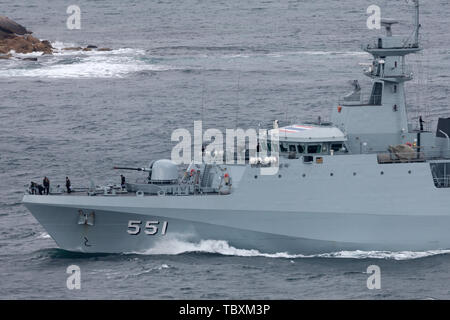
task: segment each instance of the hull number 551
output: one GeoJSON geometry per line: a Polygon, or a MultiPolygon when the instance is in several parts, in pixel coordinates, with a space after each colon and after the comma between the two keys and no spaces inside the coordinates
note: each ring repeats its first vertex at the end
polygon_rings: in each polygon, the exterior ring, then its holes
{"type": "MultiPolygon", "coordinates": [[[[144,232],[148,235],[154,235],[158,233],[158,230],[161,235],[165,235],[167,230],[168,225],[168,221],[164,221],[163,220],[161,229],[158,228],[158,227],[160,223],[159,221],[146,221],[144,228],[144,232]]],[[[128,224],[128,228],[127,232],[131,235],[137,235],[141,232],[142,226],[142,221],[134,220],[130,220],[128,224]]]]}

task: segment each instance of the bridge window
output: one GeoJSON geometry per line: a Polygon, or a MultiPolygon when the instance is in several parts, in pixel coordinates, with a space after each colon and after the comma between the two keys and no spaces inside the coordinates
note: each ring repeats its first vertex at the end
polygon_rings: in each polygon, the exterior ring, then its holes
{"type": "Polygon", "coordinates": [[[298,153],[303,153],[304,151],[304,146],[299,144],[298,146],[297,144],[297,149],[298,153]]]}
{"type": "Polygon", "coordinates": [[[296,145],[289,145],[289,151],[292,152],[296,152],[296,145]]]}
{"type": "Polygon", "coordinates": [[[320,153],[322,148],[321,149],[321,145],[308,145],[307,149],[307,153],[310,154],[320,153]]]}
{"type": "Polygon", "coordinates": [[[337,144],[331,144],[331,150],[333,150],[335,152],[341,151],[343,147],[343,144],[341,143],[337,144]]]}
{"type": "Polygon", "coordinates": [[[280,143],[280,151],[283,152],[288,152],[287,145],[286,145],[282,143],[281,145],[280,143]]]}

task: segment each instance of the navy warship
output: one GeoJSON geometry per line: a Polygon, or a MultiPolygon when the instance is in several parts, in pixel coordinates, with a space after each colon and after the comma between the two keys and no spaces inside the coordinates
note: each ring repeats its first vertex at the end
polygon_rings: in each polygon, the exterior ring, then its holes
{"type": "Polygon", "coordinates": [[[433,132],[424,127],[422,119],[418,126],[408,122],[405,83],[413,79],[413,75],[405,60],[407,55],[419,52],[419,0],[413,0],[415,10],[412,35],[405,37],[393,35],[392,28],[398,22],[391,20],[381,20],[385,33],[361,48],[373,56],[373,61],[363,73],[372,80],[371,94],[364,100],[359,83],[355,81],[353,92],[343,97],[333,109],[330,122],[296,123],[268,128],[266,139],[259,139],[257,150],[246,150],[244,163],[229,164],[203,161],[180,165],[169,159],[157,160],[142,168],[117,167],[116,170],[134,170],[143,172],[146,176],[144,181],[121,185],[93,186],[68,192],[52,187],[49,195],[40,195],[29,189],[23,197],[23,203],[61,248],[70,251],[109,253],[144,252],[173,238],[191,242],[209,239],[226,241],[235,248],[254,249],[269,253],[311,254],[347,250],[361,250],[418,251],[450,248],[450,118],[437,118],[437,129],[433,132]],[[276,167],[275,174],[262,174],[262,169],[276,167]]]}

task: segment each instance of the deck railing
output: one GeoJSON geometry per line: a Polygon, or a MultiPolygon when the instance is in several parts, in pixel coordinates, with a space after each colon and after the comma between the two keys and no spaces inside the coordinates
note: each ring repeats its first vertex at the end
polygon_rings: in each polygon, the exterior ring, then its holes
{"type": "Polygon", "coordinates": [[[355,105],[381,105],[382,103],[382,95],[369,95],[361,94],[359,99],[345,99],[345,97],[339,99],[339,101],[338,101],[340,105],[348,106],[355,105]]]}
{"type": "Polygon", "coordinates": [[[387,152],[377,153],[378,161],[380,163],[398,163],[419,162],[423,162],[431,160],[443,160],[450,159],[450,152],[443,152],[439,150],[429,151],[431,150],[422,151],[422,148],[418,148],[412,152],[387,152]]]}

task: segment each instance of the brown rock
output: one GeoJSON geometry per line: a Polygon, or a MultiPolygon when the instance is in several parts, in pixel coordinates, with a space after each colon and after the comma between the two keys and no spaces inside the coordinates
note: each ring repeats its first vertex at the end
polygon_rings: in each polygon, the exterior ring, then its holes
{"type": "Polygon", "coordinates": [[[36,38],[31,35],[26,35],[24,38],[28,41],[32,43],[32,44],[36,44],[41,42],[40,40],[36,38]]]}
{"type": "Polygon", "coordinates": [[[13,50],[18,53],[22,53],[24,54],[34,52],[42,52],[46,54],[53,54],[53,48],[48,40],[42,41],[35,37],[30,34],[32,33],[24,27],[8,18],[0,16],[0,53],[4,54],[9,52],[13,50]]]}
{"type": "MultiPolygon", "coordinates": [[[[6,17],[0,16],[0,54],[8,54],[12,49],[17,53],[25,54],[33,52],[42,52],[42,54],[53,54],[54,49],[49,41],[45,40],[42,41],[30,34],[32,33],[24,27],[10,19],[6,17]]],[[[85,48],[79,47],[72,47],[64,48],[61,50],[78,51],[90,51],[94,50],[103,51],[113,51],[109,48],[99,48],[94,45],[89,45],[85,48]]],[[[37,61],[32,58],[26,60],[37,61]]],[[[7,59],[4,55],[2,59],[7,59]]]]}
{"type": "Polygon", "coordinates": [[[6,45],[6,47],[10,49],[8,50],[13,50],[17,53],[29,53],[33,51],[33,44],[24,38],[20,36],[17,36],[13,38],[4,39],[3,41],[6,45]]]}
{"type": "Polygon", "coordinates": [[[0,45],[0,54],[7,54],[10,50],[5,46],[4,45],[0,45]]]}
{"type": "Polygon", "coordinates": [[[0,53],[6,53],[12,50],[18,53],[25,53],[23,54],[39,51],[44,52],[48,54],[53,54],[53,48],[48,41],[40,41],[40,40],[28,35],[29,36],[15,36],[11,38],[8,38],[0,40],[0,53]]]}
{"type": "Polygon", "coordinates": [[[47,41],[41,41],[33,45],[33,51],[35,52],[37,51],[42,52],[46,54],[52,54],[53,52],[53,48],[49,42],[47,41]]]}
{"type": "Polygon", "coordinates": [[[4,29],[0,29],[0,40],[3,39],[8,38],[14,35],[15,34],[5,31],[2,30],[4,29]]]}

